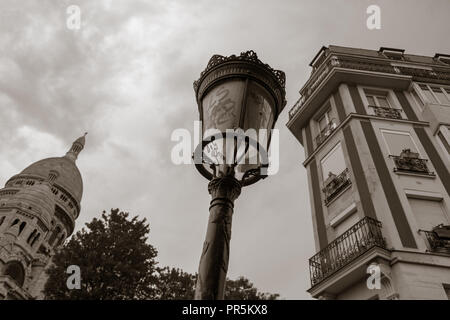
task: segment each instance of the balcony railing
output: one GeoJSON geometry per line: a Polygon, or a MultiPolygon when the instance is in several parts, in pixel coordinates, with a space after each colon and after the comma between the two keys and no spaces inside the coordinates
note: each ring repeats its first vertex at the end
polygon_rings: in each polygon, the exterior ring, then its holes
{"type": "Polygon", "coordinates": [[[310,274],[311,280],[311,286],[314,286],[341,268],[353,261],[362,254],[375,246],[386,248],[386,244],[381,231],[381,222],[369,217],[364,217],[332,242],[326,247],[309,259],[310,274]]]}
{"type": "Polygon", "coordinates": [[[322,129],[318,136],[314,139],[316,139],[316,146],[319,146],[327,137],[331,135],[332,132],[336,129],[337,125],[334,119],[333,119],[324,127],[326,128],[322,129]]]}
{"type": "Polygon", "coordinates": [[[390,155],[391,158],[393,158],[395,165],[394,172],[404,172],[417,173],[429,175],[434,175],[434,173],[429,171],[426,163],[429,160],[419,158],[419,153],[411,152],[410,149],[404,149],[400,155],[401,156],[396,156],[390,155]]]}
{"type": "Polygon", "coordinates": [[[450,239],[447,239],[441,238],[433,231],[428,231],[422,230],[425,234],[428,242],[430,246],[431,250],[436,251],[444,250],[450,252],[450,239]]]}
{"type": "Polygon", "coordinates": [[[339,56],[331,51],[321,64],[317,66],[317,68],[309,79],[307,83],[300,92],[301,96],[300,98],[289,112],[289,119],[291,119],[296,113],[300,111],[303,105],[322,83],[334,68],[338,68],[378,72],[392,74],[412,76],[415,81],[426,81],[430,79],[441,81],[450,81],[450,73],[448,69],[439,68],[438,66],[432,68],[434,70],[427,70],[418,68],[402,66],[391,66],[392,61],[375,59],[371,60],[366,57],[357,57],[339,56]]]}
{"type": "Polygon", "coordinates": [[[324,192],[325,196],[325,204],[327,204],[333,200],[344,188],[351,184],[351,181],[349,177],[349,172],[347,167],[343,172],[336,176],[330,172],[328,178],[325,182],[325,187],[321,190],[324,192]]]}
{"type": "Polygon", "coordinates": [[[401,112],[401,110],[399,109],[383,107],[369,105],[369,107],[373,108],[376,116],[387,118],[400,119],[402,119],[401,112]]]}
{"type": "Polygon", "coordinates": [[[432,251],[446,252],[450,253],[450,225],[445,226],[441,224],[441,225],[435,227],[432,231],[420,230],[425,234],[430,247],[432,251]]]}

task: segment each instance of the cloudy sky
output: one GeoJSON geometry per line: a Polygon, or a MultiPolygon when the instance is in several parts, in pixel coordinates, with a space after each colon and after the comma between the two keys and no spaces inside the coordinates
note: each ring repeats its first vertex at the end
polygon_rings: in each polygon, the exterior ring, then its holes
{"type": "Polygon", "coordinates": [[[432,55],[436,52],[450,53],[450,44],[448,40],[450,0],[418,1],[343,1],[264,1],[260,0],[232,1],[203,0],[199,1],[143,0],[30,1],[0,0],[0,184],[33,162],[46,157],[64,155],[74,139],[88,130],[87,143],[77,162],[84,179],[82,211],[77,223],[77,229],[106,209],[117,208],[147,217],[151,225],[150,241],[158,250],[160,264],[179,267],[189,272],[196,272],[206,229],[209,201],[207,183],[191,165],[173,165],[170,156],[174,143],[170,139],[173,129],[185,128],[193,132],[193,121],[199,118],[192,85],[213,54],[231,55],[253,48],[263,61],[286,72],[288,103],[276,126],[280,131],[280,169],[278,174],[245,189],[237,201],[234,216],[229,275],[232,279],[244,274],[262,291],[276,292],[289,299],[308,299],[309,276],[307,259],[315,253],[305,169],[301,164],[304,159],[303,149],[286,128],[287,112],[299,96],[298,91],[310,73],[308,64],[321,46],[331,44],[373,49],[383,46],[403,48],[409,53],[432,55]],[[366,8],[373,3],[381,7],[381,30],[368,30],[366,8]],[[81,29],[68,30],[66,8],[77,4],[81,10],[81,29]]]}

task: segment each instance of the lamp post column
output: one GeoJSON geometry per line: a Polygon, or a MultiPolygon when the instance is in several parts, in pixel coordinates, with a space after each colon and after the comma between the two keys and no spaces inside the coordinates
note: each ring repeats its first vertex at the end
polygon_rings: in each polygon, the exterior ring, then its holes
{"type": "Polygon", "coordinates": [[[232,218],[234,207],[234,202],[240,194],[241,190],[241,184],[237,179],[230,175],[221,177],[217,177],[211,180],[208,185],[208,190],[211,195],[211,201],[209,209],[209,218],[206,236],[200,261],[196,286],[195,295],[195,300],[223,300],[224,294],[226,276],[228,268],[230,245],[232,218]]]}

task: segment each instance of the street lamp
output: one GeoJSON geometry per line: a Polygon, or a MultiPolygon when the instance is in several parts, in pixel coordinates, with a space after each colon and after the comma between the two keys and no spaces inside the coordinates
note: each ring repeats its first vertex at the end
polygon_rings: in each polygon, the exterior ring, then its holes
{"type": "Polygon", "coordinates": [[[233,55],[228,57],[217,55],[212,56],[205,70],[200,74],[200,78],[193,83],[202,124],[202,140],[193,155],[195,166],[202,175],[209,180],[208,190],[211,195],[207,232],[201,256],[195,294],[195,300],[218,300],[223,299],[228,262],[234,201],[240,194],[242,186],[250,185],[267,176],[269,162],[268,153],[271,137],[271,132],[278,117],[285,105],[285,75],[283,71],[273,69],[259,60],[254,51],[247,51],[237,56],[233,55]]]}

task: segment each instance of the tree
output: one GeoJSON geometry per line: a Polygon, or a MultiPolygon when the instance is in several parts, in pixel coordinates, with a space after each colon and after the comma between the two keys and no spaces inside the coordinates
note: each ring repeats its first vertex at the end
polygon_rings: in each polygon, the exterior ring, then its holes
{"type": "Polygon", "coordinates": [[[165,267],[158,270],[157,299],[166,300],[189,300],[194,298],[195,286],[196,280],[196,276],[192,274],[182,271],[184,270],[173,268],[165,267]]]}
{"type": "MultiPolygon", "coordinates": [[[[179,268],[157,267],[156,259],[157,253],[155,248],[147,242],[150,229],[145,219],[139,220],[137,216],[129,219],[129,214],[122,212],[117,209],[112,209],[108,215],[104,210],[100,220],[95,218],[82,229],[73,236],[53,258],[51,267],[47,270],[48,278],[44,291],[46,299],[81,299],[85,300],[146,299],[179,300],[194,299],[196,275],[185,272],[179,268]],[[80,289],[68,289],[67,280],[71,275],[66,272],[71,265],[79,266],[81,274],[80,289]]],[[[265,300],[278,298],[278,294],[260,293],[247,278],[241,277],[234,281],[227,279],[226,286],[225,299],[242,300],[265,300]]]]}
{"type": "Polygon", "coordinates": [[[258,291],[250,281],[246,278],[242,276],[235,280],[227,279],[225,293],[225,300],[276,300],[279,296],[279,294],[263,293],[258,291]]]}
{"type": "MultiPolygon", "coordinates": [[[[158,298],[165,300],[180,300],[193,299],[195,292],[196,275],[190,274],[178,269],[167,267],[159,270],[158,285],[158,298]]],[[[262,293],[245,277],[239,277],[238,279],[234,280],[227,279],[224,297],[225,300],[276,300],[279,296],[279,294],[262,293]]]]}
{"type": "Polygon", "coordinates": [[[138,216],[128,220],[129,214],[113,208],[108,216],[104,210],[101,219],[94,218],[91,222],[86,224],[87,230],[84,228],[73,236],[67,243],[53,258],[53,263],[47,272],[49,277],[44,290],[47,299],[84,299],[88,300],[119,299],[146,299],[154,297],[155,293],[157,280],[155,275],[157,250],[151,245],[146,243],[148,234],[150,230],[145,218],[139,221],[138,216]],[[79,266],[81,273],[81,289],[68,289],[66,283],[68,275],[66,271],[69,265],[79,266]]]}

